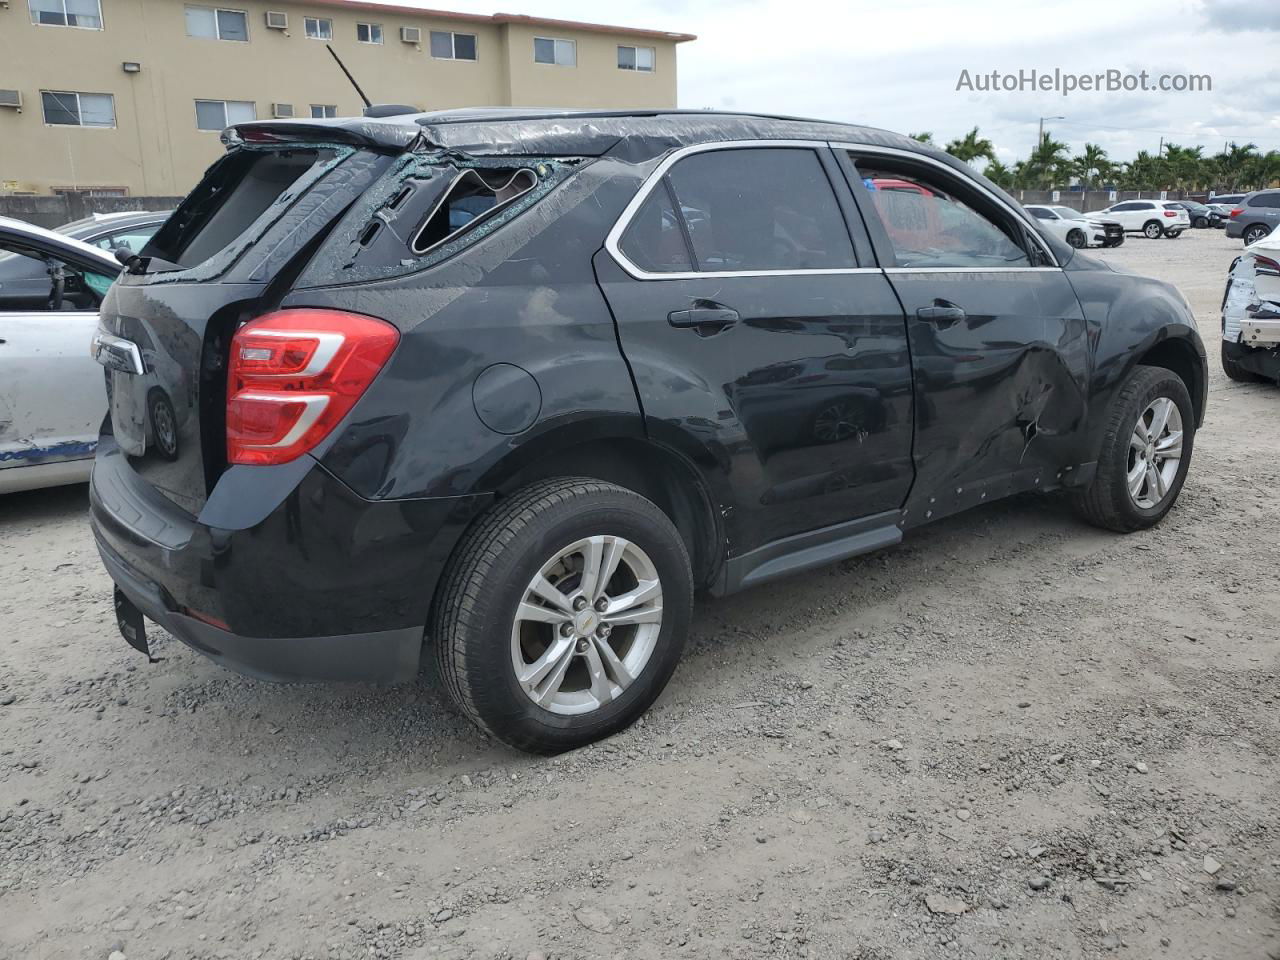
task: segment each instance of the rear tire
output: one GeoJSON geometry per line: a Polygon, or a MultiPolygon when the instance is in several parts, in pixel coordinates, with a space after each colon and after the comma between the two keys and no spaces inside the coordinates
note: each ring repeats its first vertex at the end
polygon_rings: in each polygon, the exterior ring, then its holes
{"type": "Polygon", "coordinates": [[[1143,225],[1142,231],[1143,235],[1149,239],[1157,239],[1161,237],[1163,233],[1163,229],[1160,223],[1156,220],[1152,220],[1143,225]]]}
{"type": "Polygon", "coordinates": [[[1227,377],[1233,381],[1243,383],[1268,383],[1273,382],[1269,378],[1241,366],[1229,357],[1226,341],[1223,341],[1220,354],[1222,368],[1227,377]]]}
{"type": "MultiPolygon", "coordinates": [[[[1072,497],[1072,506],[1081,517],[1095,526],[1124,533],[1150,528],[1159,522],[1175,504],[1190,465],[1195,433],[1194,409],[1186,386],[1176,374],[1165,368],[1139,365],[1119,389],[1112,402],[1104,423],[1095,476],[1090,486],[1072,497]],[[1162,436],[1172,437],[1170,426],[1176,422],[1181,434],[1176,443],[1178,457],[1175,470],[1161,471],[1158,480],[1146,480],[1151,474],[1141,468],[1141,462],[1152,455],[1152,449],[1134,449],[1140,418],[1146,431],[1153,408],[1163,406],[1160,401],[1171,401],[1177,415],[1168,414],[1162,436]],[[1163,489],[1155,503],[1150,500],[1161,484],[1163,489]],[[1131,492],[1135,475],[1139,481],[1137,493],[1131,492]]],[[[1152,442],[1156,452],[1161,444],[1152,442]]]]}
{"type": "Polygon", "coordinates": [[[693,590],[690,562],[678,531],[659,508],[633,491],[584,477],[536,482],[501,501],[477,521],[457,547],[442,580],[430,624],[442,680],[458,707],[485,732],[520,750],[553,754],[580,747],[624,729],[643,714],[663,690],[681,657],[691,615],[693,590]],[[589,570],[613,571],[592,576],[589,570]]]}
{"type": "Polygon", "coordinates": [[[1243,231],[1242,237],[1244,245],[1247,246],[1269,235],[1270,229],[1262,224],[1255,224],[1250,226],[1243,231]]]}

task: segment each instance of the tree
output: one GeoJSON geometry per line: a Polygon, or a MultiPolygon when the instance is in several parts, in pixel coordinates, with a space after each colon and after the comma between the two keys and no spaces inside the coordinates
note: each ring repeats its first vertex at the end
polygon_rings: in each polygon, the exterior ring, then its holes
{"type": "Polygon", "coordinates": [[[1029,158],[1025,168],[1027,177],[1034,189],[1049,189],[1057,182],[1064,181],[1069,177],[1072,164],[1066,144],[1052,139],[1050,133],[1045,133],[1029,158]]]}
{"type": "Polygon", "coordinates": [[[1106,180],[1112,170],[1113,166],[1105,150],[1096,144],[1086,143],[1081,153],[1072,160],[1073,172],[1080,177],[1082,186],[1086,190],[1092,189],[1095,183],[1106,180]]]}
{"type": "Polygon", "coordinates": [[[922,143],[933,145],[932,132],[925,132],[913,133],[909,134],[910,138],[922,143]]]}
{"type": "Polygon", "coordinates": [[[1202,185],[1205,175],[1203,152],[1203,147],[1184,147],[1170,143],[1165,148],[1161,173],[1162,181],[1158,186],[1182,190],[1195,189],[1202,185]]]}
{"type": "Polygon", "coordinates": [[[997,159],[992,158],[983,171],[985,176],[998,186],[1006,190],[1013,190],[1017,188],[1017,177],[1014,169],[1007,166],[997,159]]]}
{"type": "Polygon", "coordinates": [[[994,148],[990,140],[980,137],[976,126],[962,138],[953,140],[946,144],[945,151],[963,162],[971,164],[976,159],[983,158],[987,160],[989,164],[995,160],[994,148]]]}
{"type": "Polygon", "coordinates": [[[1220,179],[1224,180],[1229,192],[1235,192],[1244,181],[1245,168],[1258,156],[1256,143],[1247,143],[1242,146],[1233,141],[1227,145],[1225,150],[1214,157],[1218,167],[1220,179]]]}

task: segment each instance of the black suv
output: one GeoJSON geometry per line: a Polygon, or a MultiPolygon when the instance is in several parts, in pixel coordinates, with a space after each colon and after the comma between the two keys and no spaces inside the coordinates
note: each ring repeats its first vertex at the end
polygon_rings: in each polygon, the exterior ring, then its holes
{"type": "Polygon", "coordinates": [[[945,153],[886,131],[814,121],[702,112],[539,112],[468,110],[374,119],[244,123],[225,134],[229,149],[109,292],[94,350],[109,372],[111,402],[92,477],[92,521],[126,639],[146,652],[143,614],[215,661],[261,678],[406,680],[431,653],[458,707],[493,735],[529,751],[560,751],[612,733],[637,718],[663,690],[680,657],[697,589],[717,596],[899,542],[911,528],[1019,492],[1065,490],[1088,520],[1119,532],[1153,526],[1175,503],[1205,406],[1206,356],[1186,300],[1169,284],[1122,274],[1047,235],[1003,192],[945,153]],[[148,409],[160,395],[174,408],[176,429],[167,443],[148,442],[148,409]]]}

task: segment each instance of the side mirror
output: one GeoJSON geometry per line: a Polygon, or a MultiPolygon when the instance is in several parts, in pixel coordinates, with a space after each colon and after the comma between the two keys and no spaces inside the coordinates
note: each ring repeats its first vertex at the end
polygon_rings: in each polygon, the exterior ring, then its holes
{"type": "Polygon", "coordinates": [[[131,259],[133,259],[134,255],[130,247],[125,243],[113,249],[113,255],[122,266],[128,266],[131,259]]]}

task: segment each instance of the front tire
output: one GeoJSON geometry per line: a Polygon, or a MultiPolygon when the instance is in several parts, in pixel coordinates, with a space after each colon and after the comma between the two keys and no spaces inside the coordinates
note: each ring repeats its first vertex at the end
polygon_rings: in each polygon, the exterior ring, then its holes
{"type": "Polygon", "coordinates": [[[1209,218],[1202,216],[1196,218],[1193,225],[1196,228],[1204,229],[1210,227],[1209,218]]]}
{"type": "Polygon", "coordinates": [[[1066,238],[1068,244],[1075,249],[1080,249],[1087,246],[1087,239],[1085,235],[1081,230],[1073,229],[1068,234],[1066,238]]]}
{"type": "Polygon", "coordinates": [[[1191,459],[1195,430],[1195,412],[1186,386],[1178,376],[1165,368],[1140,365],[1120,388],[1112,402],[1105,421],[1095,477],[1089,487],[1073,496],[1073,506],[1081,517],[1099,527],[1124,533],[1151,528],[1171,510],[1182,488],[1191,459]]]}
{"type": "Polygon", "coordinates": [[[668,517],[650,501],[622,487],[582,477],[536,482],[497,504],[474,525],[457,547],[442,580],[431,623],[441,676],[455,703],[480,728],[515,748],[540,753],[556,753],[586,745],[627,727],[647,710],[668,682],[680,658],[690,622],[693,590],[690,562],[682,539],[668,517]]]}
{"type": "Polygon", "coordinates": [[[1142,234],[1149,239],[1157,239],[1161,237],[1163,233],[1163,229],[1158,221],[1152,220],[1143,225],[1142,234]]]}
{"type": "Polygon", "coordinates": [[[1178,238],[1181,234],[1183,230],[1170,230],[1165,232],[1164,236],[1169,239],[1174,239],[1178,238]]]}

